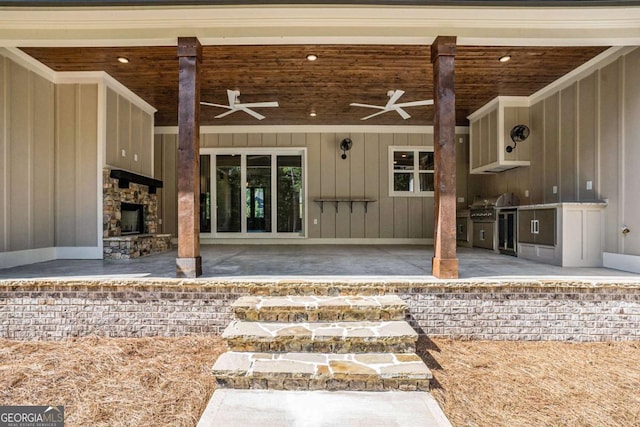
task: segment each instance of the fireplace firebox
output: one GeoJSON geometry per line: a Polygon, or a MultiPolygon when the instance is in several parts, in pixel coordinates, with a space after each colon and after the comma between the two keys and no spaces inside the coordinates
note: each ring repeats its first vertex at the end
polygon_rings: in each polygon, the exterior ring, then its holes
{"type": "Polygon", "coordinates": [[[144,206],[145,205],[121,202],[121,235],[125,235],[140,234],[144,233],[144,206]]]}

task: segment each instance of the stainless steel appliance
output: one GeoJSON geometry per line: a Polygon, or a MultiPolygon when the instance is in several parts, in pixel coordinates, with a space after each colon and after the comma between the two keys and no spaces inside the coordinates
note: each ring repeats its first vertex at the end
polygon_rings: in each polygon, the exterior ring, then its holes
{"type": "Polygon", "coordinates": [[[457,246],[471,247],[471,242],[470,233],[472,229],[472,224],[470,220],[470,216],[469,210],[460,210],[456,212],[456,234],[457,246]]]}
{"type": "MultiPolygon", "coordinates": [[[[487,197],[476,196],[469,208],[470,212],[470,217],[473,222],[473,247],[477,247],[494,250],[499,250],[499,242],[497,230],[499,230],[498,213],[501,208],[519,205],[519,200],[517,196],[512,193],[504,193],[499,195],[487,197]]],[[[516,220],[516,216],[513,217],[513,236],[515,240],[516,220]]],[[[515,245],[513,250],[515,255],[515,245]]]]}
{"type": "Polygon", "coordinates": [[[498,213],[498,249],[500,253],[508,255],[515,256],[517,251],[516,245],[517,239],[517,209],[500,209],[498,213]]]}

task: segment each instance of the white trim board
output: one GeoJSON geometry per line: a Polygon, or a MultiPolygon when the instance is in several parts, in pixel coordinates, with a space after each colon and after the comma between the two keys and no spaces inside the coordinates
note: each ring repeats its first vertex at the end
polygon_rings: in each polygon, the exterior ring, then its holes
{"type": "Polygon", "coordinates": [[[0,54],[6,57],[29,70],[45,78],[55,84],[99,84],[104,83],[106,86],[125,98],[149,114],[154,114],[157,110],[143,99],[110,75],[103,71],[57,72],[27,54],[18,48],[10,47],[0,48],[0,54]]]}
{"type": "Polygon", "coordinates": [[[98,247],[49,247],[43,248],[4,252],[0,252],[0,269],[10,268],[25,265],[62,259],[103,259],[102,248],[98,247]]]}
{"type": "Polygon", "coordinates": [[[604,252],[603,255],[603,267],[640,274],[640,256],[623,254],[604,252]]]}
{"type": "Polygon", "coordinates": [[[608,49],[580,66],[561,77],[528,97],[529,105],[532,105],[549,96],[558,92],[592,73],[595,71],[603,68],[639,47],[637,46],[614,47],[608,49]]]}
{"type": "Polygon", "coordinates": [[[640,7],[454,7],[410,5],[391,6],[379,5],[357,6],[333,5],[278,6],[274,5],[222,5],[214,6],[55,8],[4,8],[0,17],[0,45],[23,46],[57,46],[174,45],[176,38],[189,29],[189,35],[196,36],[205,44],[235,43],[240,44],[290,43],[294,41],[314,44],[326,37],[339,38],[350,44],[366,41],[396,43],[400,40],[422,40],[425,45],[431,43],[434,37],[442,34],[457,35],[462,43],[481,43],[487,45],[499,45],[506,43],[521,45],[623,45],[640,44],[640,7]],[[524,26],[522,16],[527,18],[524,26]]]}
{"type": "Polygon", "coordinates": [[[46,248],[32,249],[0,253],[0,269],[15,267],[30,264],[55,260],[56,258],[56,247],[48,247],[46,248]]]}
{"type": "MultiPolygon", "coordinates": [[[[389,133],[412,134],[434,134],[434,129],[432,125],[425,126],[373,125],[268,125],[213,126],[200,126],[200,134],[238,134],[271,133],[374,133],[386,134],[389,133]]],[[[154,128],[154,134],[158,135],[167,134],[178,134],[178,126],[158,126],[154,128]]],[[[456,126],[455,129],[456,134],[469,134],[469,126],[456,126]]]]}
{"type": "Polygon", "coordinates": [[[570,86],[576,82],[596,71],[603,68],[627,54],[638,48],[638,46],[626,46],[622,47],[612,47],[603,52],[582,65],[573,70],[541,89],[529,96],[500,96],[496,97],[466,117],[471,120],[483,115],[487,112],[499,105],[529,107],[546,98],[570,86]]]}
{"type": "Polygon", "coordinates": [[[87,260],[92,259],[102,259],[103,257],[102,249],[99,247],[55,247],[56,259],[83,259],[87,260]]]}

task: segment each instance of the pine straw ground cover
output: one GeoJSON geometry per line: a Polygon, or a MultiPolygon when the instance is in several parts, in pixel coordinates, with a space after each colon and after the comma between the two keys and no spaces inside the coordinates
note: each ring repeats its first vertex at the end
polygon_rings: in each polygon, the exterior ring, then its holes
{"type": "MultiPolygon", "coordinates": [[[[418,350],[433,371],[435,378],[433,394],[455,426],[640,426],[640,343],[600,343],[594,344],[463,341],[421,338],[418,350]]],[[[195,426],[215,387],[209,371],[217,356],[227,349],[218,337],[193,336],[178,338],[117,339],[92,337],[56,342],[18,342],[0,339],[0,405],[17,404],[65,404],[66,426],[195,426]]]]}

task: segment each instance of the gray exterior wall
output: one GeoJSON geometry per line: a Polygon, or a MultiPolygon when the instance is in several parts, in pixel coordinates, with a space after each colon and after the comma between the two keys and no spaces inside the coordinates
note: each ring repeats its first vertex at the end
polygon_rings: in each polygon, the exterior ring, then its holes
{"type": "MultiPolygon", "coordinates": [[[[433,134],[383,133],[335,133],[330,131],[319,133],[289,133],[201,134],[200,148],[231,147],[307,147],[307,168],[308,238],[335,239],[378,239],[383,238],[406,239],[432,239],[434,224],[434,197],[389,197],[389,146],[433,146],[433,134]],[[337,213],[332,204],[326,204],[323,213],[314,199],[335,197],[370,198],[378,201],[369,204],[366,214],[363,204],[354,204],[352,213],[347,205],[341,203],[337,213]],[[346,137],[352,138],[353,144],[346,160],[340,159],[339,142],[346,137]]],[[[156,134],[155,139],[155,150],[156,178],[164,181],[160,203],[163,222],[162,232],[176,235],[177,223],[176,187],[177,155],[177,134],[156,134]]],[[[466,197],[468,135],[456,135],[457,141],[461,138],[463,142],[458,144],[458,188],[460,197],[466,197]]]]}
{"type": "Polygon", "coordinates": [[[4,56],[0,56],[0,157],[0,252],[9,252],[56,247],[97,246],[97,85],[56,85],[4,56]]]}
{"type": "Polygon", "coordinates": [[[54,245],[54,108],[54,84],[10,60],[0,55],[0,252],[15,251],[50,247],[54,245]]]}
{"type": "Polygon", "coordinates": [[[11,57],[0,54],[0,268],[62,257],[78,257],[83,249],[60,252],[59,248],[98,248],[101,237],[99,230],[103,220],[98,215],[98,202],[102,200],[100,179],[104,164],[97,164],[102,157],[101,132],[105,132],[107,139],[105,154],[112,158],[114,166],[147,176],[152,176],[153,154],[153,116],[107,87],[107,97],[99,95],[106,85],[95,83],[78,84],[55,83],[22,65],[11,57]],[[127,156],[119,155],[123,148],[127,156]]]}
{"type": "Polygon", "coordinates": [[[55,174],[55,205],[56,233],[55,246],[70,247],[96,247],[98,242],[97,215],[98,188],[97,175],[97,142],[98,86],[94,84],[64,84],[56,86],[55,174]]]}
{"type": "Polygon", "coordinates": [[[121,169],[150,177],[152,176],[153,152],[152,148],[153,140],[152,135],[153,117],[131,102],[111,89],[107,87],[106,152],[106,165],[114,169],[121,169]]]}
{"type": "Polygon", "coordinates": [[[469,180],[469,197],[512,192],[519,196],[521,204],[533,204],[580,201],[607,200],[609,204],[606,209],[605,251],[640,256],[640,169],[637,164],[640,159],[640,66],[640,49],[636,49],[604,67],[553,93],[531,106],[529,112],[531,136],[521,148],[530,147],[531,167],[520,167],[492,175],[470,175],[469,180]],[[633,230],[625,236],[621,232],[622,224],[633,230]],[[592,181],[592,190],[587,189],[587,181],[592,181]],[[552,193],[553,185],[558,187],[557,194],[552,193]],[[529,197],[524,194],[528,189],[529,197]]]}

